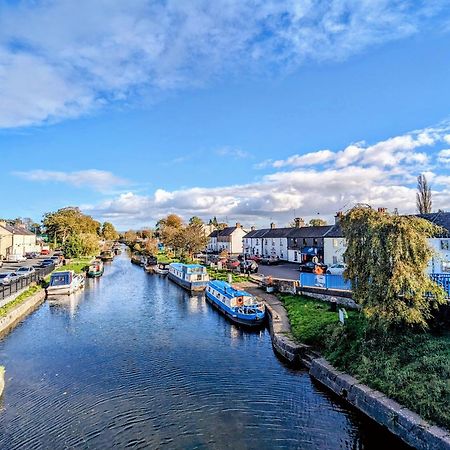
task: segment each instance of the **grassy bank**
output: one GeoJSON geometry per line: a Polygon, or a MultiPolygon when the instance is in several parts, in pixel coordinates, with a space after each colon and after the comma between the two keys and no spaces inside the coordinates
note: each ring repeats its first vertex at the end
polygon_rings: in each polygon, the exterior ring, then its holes
{"type": "Polygon", "coordinates": [[[231,273],[232,277],[232,282],[235,283],[241,282],[248,281],[249,278],[245,275],[241,275],[233,273],[225,270],[216,270],[211,268],[207,268],[208,273],[210,277],[210,279],[214,280],[228,281],[228,274],[230,274],[231,273]]]}
{"type": "Polygon", "coordinates": [[[94,257],[82,257],[84,258],[79,258],[70,260],[70,263],[60,267],[56,269],[56,271],[60,271],[71,270],[75,271],[75,273],[80,273],[85,272],[93,258],[94,257]]]}
{"type": "Polygon", "coordinates": [[[4,317],[6,315],[12,310],[25,301],[25,300],[44,288],[38,285],[34,285],[36,286],[32,286],[18,296],[17,298],[0,308],[0,317],[4,317]]]}
{"type": "Polygon", "coordinates": [[[373,329],[361,313],[349,312],[349,317],[345,326],[339,325],[337,313],[329,311],[329,304],[296,296],[282,295],[291,323],[293,336],[297,340],[311,345],[320,350],[326,359],[337,368],[351,374],[363,383],[384,393],[419,414],[425,419],[450,429],[450,334],[435,335],[431,333],[413,332],[409,330],[385,332],[373,329]]]}

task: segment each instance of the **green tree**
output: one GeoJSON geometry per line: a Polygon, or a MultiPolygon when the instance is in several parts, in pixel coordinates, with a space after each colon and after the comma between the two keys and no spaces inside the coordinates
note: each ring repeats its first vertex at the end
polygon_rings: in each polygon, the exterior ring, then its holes
{"type": "Polygon", "coordinates": [[[198,216],[194,216],[189,219],[189,224],[192,225],[196,224],[198,225],[202,225],[204,224],[203,220],[199,217],[198,216]]]}
{"type": "Polygon", "coordinates": [[[434,283],[426,273],[427,264],[434,253],[426,240],[440,230],[428,221],[416,217],[392,215],[383,211],[376,211],[368,207],[355,207],[341,219],[342,230],[347,243],[345,257],[347,264],[345,275],[353,284],[353,298],[361,305],[366,316],[374,323],[385,326],[400,325],[427,327],[427,320],[431,318],[433,308],[445,301],[445,294],[441,287],[434,283]]]}
{"type": "Polygon", "coordinates": [[[327,225],[327,221],[323,219],[320,218],[310,219],[309,224],[311,226],[325,226],[327,225]]]}
{"type": "Polygon", "coordinates": [[[82,256],[92,256],[98,253],[99,247],[98,237],[90,233],[82,233],[80,234],[73,234],[68,237],[65,241],[63,245],[63,250],[65,257],[70,258],[78,258],[82,256]]]}
{"type": "Polygon", "coordinates": [[[431,188],[428,184],[428,182],[424,174],[420,174],[417,179],[417,188],[416,199],[417,211],[421,214],[426,214],[432,212],[432,205],[431,188]]]}
{"type": "Polygon", "coordinates": [[[101,233],[104,239],[107,240],[113,241],[118,239],[119,238],[119,234],[111,223],[107,222],[104,222],[102,226],[101,233]]]}

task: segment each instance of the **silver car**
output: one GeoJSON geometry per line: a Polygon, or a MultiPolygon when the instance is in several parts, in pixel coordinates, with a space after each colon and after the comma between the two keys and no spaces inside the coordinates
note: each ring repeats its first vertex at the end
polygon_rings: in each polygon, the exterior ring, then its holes
{"type": "Polygon", "coordinates": [[[21,267],[15,271],[18,276],[26,276],[30,275],[35,272],[35,268],[31,266],[23,266],[25,267],[21,267]]]}
{"type": "Polygon", "coordinates": [[[0,285],[5,286],[3,285],[8,285],[12,282],[20,278],[15,272],[6,272],[4,273],[0,273],[0,285]]]}

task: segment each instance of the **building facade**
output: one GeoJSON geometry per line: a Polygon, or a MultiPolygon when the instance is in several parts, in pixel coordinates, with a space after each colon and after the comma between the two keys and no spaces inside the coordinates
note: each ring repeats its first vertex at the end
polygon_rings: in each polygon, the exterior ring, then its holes
{"type": "Polygon", "coordinates": [[[9,255],[23,255],[28,252],[36,252],[40,251],[40,246],[38,245],[36,235],[28,230],[24,227],[8,225],[6,222],[0,222],[0,257],[4,259],[9,255]]]}
{"type": "Polygon", "coordinates": [[[237,255],[243,253],[243,237],[248,233],[242,227],[240,223],[236,223],[235,227],[227,227],[221,230],[214,230],[209,236],[209,241],[207,245],[207,251],[211,253],[217,253],[226,252],[231,255],[237,255]]]}

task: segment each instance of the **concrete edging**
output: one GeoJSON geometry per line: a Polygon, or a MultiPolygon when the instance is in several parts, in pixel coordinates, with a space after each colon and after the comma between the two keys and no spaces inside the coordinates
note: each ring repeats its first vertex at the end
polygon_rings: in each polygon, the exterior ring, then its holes
{"type": "Polygon", "coordinates": [[[4,380],[5,376],[5,370],[3,366],[0,366],[0,398],[2,395],[4,390],[5,382],[4,380]]]}
{"type": "Polygon", "coordinates": [[[420,450],[450,450],[450,431],[428,423],[417,414],[384,395],[384,394],[358,382],[356,378],[337,370],[321,357],[312,361],[309,373],[312,377],[375,421],[385,427],[408,444],[420,450]]]}
{"type": "Polygon", "coordinates": [[[4,317],[0,318],[0,337],[2,337],[11,331],[16,325],[20,321],[31,312],[45,300],[46,295],[44,288],[31,296],[25,300],[19,305],[15,308],[8,312],[4,317]]]}

